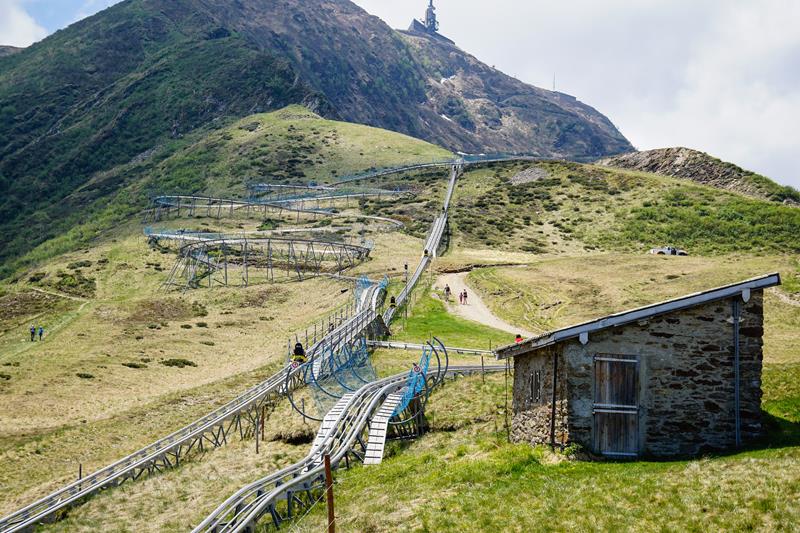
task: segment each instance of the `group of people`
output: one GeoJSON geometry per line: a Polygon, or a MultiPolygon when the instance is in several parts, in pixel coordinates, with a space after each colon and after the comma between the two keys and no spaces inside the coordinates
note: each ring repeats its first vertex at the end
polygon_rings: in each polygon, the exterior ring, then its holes
{"type": "MultiPolygon", "coordinates": [[[[459,300],[461,305],[468,305],[468,294],[466,289],[465,289],[459,293],[459,300]]],[[[446,301],[450,302],[449,301],[452,294],[452,291],[448,283],[445,287],[444,292],[446,301]]]]}
{"type": "MultiPolygon", "coordinates": [[[[32,343],[36,340],[37,330],[36,326],[32,325],[31,324],[30,331],[30,339],[32,343]]],[[[38,328],[38,337],[39,341],[43,341],[44,329],[41,325],[38,328]]]]}

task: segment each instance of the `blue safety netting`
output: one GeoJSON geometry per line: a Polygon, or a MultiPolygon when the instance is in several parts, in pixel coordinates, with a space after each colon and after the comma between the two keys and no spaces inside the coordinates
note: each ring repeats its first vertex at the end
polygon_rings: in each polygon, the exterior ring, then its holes
{"type": "Polygon", "coordinates": [[[375,381],[377,377],[371,362],[368,347],[364,337],[351,344],[347,344],[337,349],[325,351],[310,362],[305,365],[304,376],[319,413],[327,413],[343,395],[354,392],[367,383],[375,381]]]}
{"type": "Polygon", "coordinates": [[[424,390],[431,358],[433,350],[427,346],[424,349],[419,363],[414,365],[409,374],[403,396],[400,402],[393,412],[393,416],[397,416],[401,413],[408,407],[412,400],[420,394],[424,390]]]}

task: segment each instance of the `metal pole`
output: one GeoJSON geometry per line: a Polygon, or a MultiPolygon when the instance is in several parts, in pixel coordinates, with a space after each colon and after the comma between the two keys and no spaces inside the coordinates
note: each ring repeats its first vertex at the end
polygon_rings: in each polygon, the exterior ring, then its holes
{"type": "Polygon", "coordinates": [[[262,406],[261,421],[261,437],[262,443],[265,439],[265,416],[266,406],[264,405],[262,406]]]}
{"type": "Polygon", "coordinates": [[[256,454],[259,454],[259,423],[260,419],[259,414],[257,409],[256,408],[256,413],[255,434],[256,454]]]}
{"type": "Polygon", "coordinates": [[[552,394],[551,417],[550,437],[551,443],[551,448],[555,449],[556,414],[557,389],[558,371],[558,353],[553,353],[553,389],[552,394]]]}
{"type": "Polygon", "coordinates": [[[510,370],[510,359],[506,359],[505,380],[505,425],[507,433],[507,439],[510,443],[510,429],[508,411],[508,381],[510,370]]]}
{"type": "Polygon", "coordinates": [[[740,397],[740,331],[741,309],[741,304],[737,298],[733,302],[733,322],[734,358],[734,393],[735,435],[735,442],[737,447],[741,446],[742,442],[741,437],[740,397]]]}
{"type": "Polygon", "coordinates": [[[335,533],[335,521],[334,502],[333,483],[331,467],[330,455],[326,454],[324,458],[327,498],[328,520],[328,533],[335,533]]]}

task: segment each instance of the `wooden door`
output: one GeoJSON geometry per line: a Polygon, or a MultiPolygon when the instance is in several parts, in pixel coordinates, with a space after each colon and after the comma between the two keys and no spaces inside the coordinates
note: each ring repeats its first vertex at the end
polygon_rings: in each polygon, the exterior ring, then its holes
{"type": "Polygon", "coordinates": [[[594,416],[594,441],[595,451],[604,455],[626,457],[638,456],[639,450],[638,425],[639,415],[639,368],[637,359],[623,356],[597,356],[594,361],[595,379],[593,412],[594,416]]]}

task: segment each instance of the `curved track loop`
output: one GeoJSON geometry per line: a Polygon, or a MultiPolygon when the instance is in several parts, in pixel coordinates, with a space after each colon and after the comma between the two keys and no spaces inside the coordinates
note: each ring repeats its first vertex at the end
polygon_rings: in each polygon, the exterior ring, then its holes
{"type": "MultiPolygon", "coordinates": [[[[176,466],[193,453],[201,452],[206,448],[224,445],[231,434],[238,432],[242,438],[253,434],[260,414],[270,409],[291,390],[302,382],[298,368],[288,366],[220,408],[177,431],[78,481],[71,483],[9,515],[0,518],[0,533],[9,533],[27,530],[53,516],[58,512],[105,488],[119,485],[128,480],[135,480],[148,473],[158,472],[176,466]]],[[[377,320],[377,304],[381,290],[374,289],[371,294],[369,304],[307,351],[312,358],[350,342],[362,335],[377,320]]],[[[403,304],[438,247],[447,222],[447,212],[462,160],[452,165],[451,178],[442,214],[436,219],[426,243],[428,254],[424,255],[414,276],[398,299],[398,306],[403,304]]],[[[383,394],[399,386],[405,374],[362,387],[362,392],[371,391],[383,394]]],[[[340,436],[336,462],[342,459],[358,436],[354,430],[340,436]]],[[[363,429],[371,410],[363,408],[358,418],[350,421],[346,427],[363,429]]],[[[394,308],[383,315],[386,325],[394,317],[394,308]]],[[[304,475],[304,479],[312,479],[319,474],[319,466],[314,471],[304,475]]],[[[373,396],[374,401],[368,402],[373,411],[378,400],[373,396]]],[[[264,509],[259,507],[255,512],[257,516],[264,509]]],[[[331,450],[335,440],[328,439],[331,450]]],[[[467,368],[464,372],[475,371],[467,368]]]]}
{"type": "MultiPolygon", "coordinates": [[[[350,458],[362,459],[366,447],[363,441],[363,435],[372,417],[380,408],[387,396],[404,390],[408,383],[408,374],[403,373],[367,384],[354,393],[343,396],[336,409],[338,413],[331,428],[321,432],[307,457],[296,463],[244,487],[231,496],[194,529],[193,533],[217,533],[252,532],[257,522],[268,514],[277,525],[293,516],[294,506],[306,506],[312,501],[310,492],[322,488],[324,472],[323,457],[330,454],[332,467],[337,468],[343,460],[349,462],[350,458]],[[285,507],[278,507],[281,502],[285,503],[285,507]]],[[[439,375],[427,379],[432,382],[441,383],[446,375],[481,373],[481,367],[465,366],[451,368],[439,375]]],[[[486,372],[499,372],[506,369],[501,366],[485,367],[486,372]]],[[[424,392],[433,387],[425,387],[424,392]]]]}

